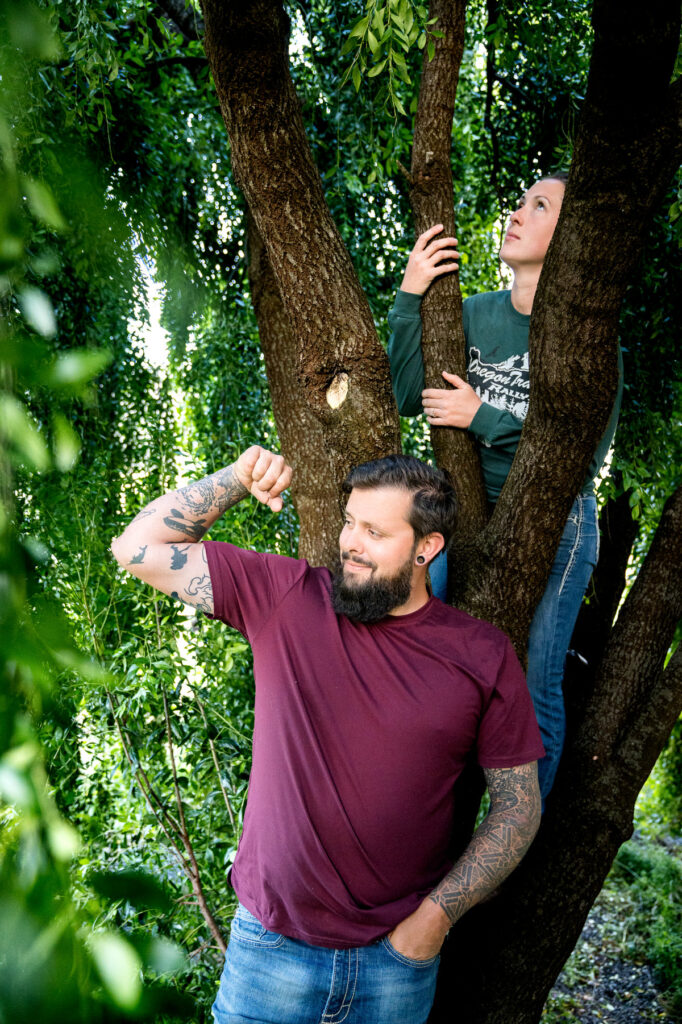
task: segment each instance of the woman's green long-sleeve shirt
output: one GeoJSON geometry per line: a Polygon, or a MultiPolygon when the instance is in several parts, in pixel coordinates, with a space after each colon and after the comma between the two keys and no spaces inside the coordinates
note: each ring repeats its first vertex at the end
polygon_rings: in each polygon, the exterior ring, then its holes
{"type": "MultiPolygon", "coordinates": [[[[468,353],[468,381],[483,401],[468,429],[477,439],[488,499],[495,503],[507,477],[519,440],[528,406],[529,386],[528,340],[530,317],[519,313],[513,307],[509,290],[469,296],[463,303],[463,321],[468,353]]],[[[421,395],[424,386],[424,369],[421,348],[422,325],[420,312],[421,296],[399,291],[388,320],[392,331],[388,349],[394,392],[401,416],[414,416],[423,413],[421,395]]],[[[619,381],[617,395],[609,422],[591,463],[582,493],[592,493],[594,479],[602,465],[614,437],[622,395],[622,360],[619,351],[619,381]]]]}

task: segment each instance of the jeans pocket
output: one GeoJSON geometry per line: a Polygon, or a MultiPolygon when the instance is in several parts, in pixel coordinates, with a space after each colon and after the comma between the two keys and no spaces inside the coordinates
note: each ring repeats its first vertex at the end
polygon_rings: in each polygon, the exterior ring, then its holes
{"type": "Polygon", "coordinates": [[[420,960],[408,957],[396,950],[386,935],[381,942],[386,951],[397,961],[407,966],[415,968],[427,968],[437,964],[440,958],[439,954],[425,960],[420,960]]]}
{"type": "Polygon", "coordinates": [[[239,904],[238,908],[232,923],[231,937],[240,941],[263,947],[275,948],[281,946],[284,942],[285,936],[265,928],[258,919],[247,910],[243,905],[239,904]]]}

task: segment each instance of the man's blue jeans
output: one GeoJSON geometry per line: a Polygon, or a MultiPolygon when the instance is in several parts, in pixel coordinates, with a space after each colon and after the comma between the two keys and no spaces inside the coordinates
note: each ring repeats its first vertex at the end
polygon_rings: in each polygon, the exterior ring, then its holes
{"type": "MultiPolygon", "coordinates": [[[[538,766],[540,789],[544,801],[553,784],[565,739],[565,715],[562,685],[566,656],[582,599],[598,557],[598,526],[595,496],[581,494],[575,500],[562,535],[544,594],[532,620],[529,634],[527,679],[546,753],[538,766]]],[[[445,601],[447,586],[446,559],[438,555],[430,569],[433,594],[445,601]]]]}
{"type": "Polygon", "coordinates": [[[347,949],[332,949],[311,945],[267,930],[240,904],[234,919],[219,991],[213,1006],[214,1024],[379,1024],[422,1024],[426,1021],[434,998],[439,957],[416,962],[399,954],[384,937],[368,946],[347,949]]]}

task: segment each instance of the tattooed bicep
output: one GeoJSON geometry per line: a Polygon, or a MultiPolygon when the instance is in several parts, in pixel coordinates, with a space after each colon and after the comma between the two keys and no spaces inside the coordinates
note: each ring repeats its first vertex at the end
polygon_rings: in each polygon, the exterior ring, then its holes
{"type": "Polygon", "coordinates": [[[484,768],[484,775],[490,795],[492,805],[500,806],[513,807],[536,800],[538,792],[537,771],[537,762],[534,761],[523,765],[510,768],[498,769],[484,768]]]}

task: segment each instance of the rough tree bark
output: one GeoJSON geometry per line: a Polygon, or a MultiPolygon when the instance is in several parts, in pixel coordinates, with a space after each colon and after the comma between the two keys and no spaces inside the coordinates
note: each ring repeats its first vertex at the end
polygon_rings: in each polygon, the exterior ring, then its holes
{"type": "MultiPolygon", "coordinates": [[[[436,41],[433,59],[424,61],[414,135],[410,176],[410,198],[417,236],[435,224],[443,223],[445,236],[456,236],[451,163],[451,141],[455,99],[464,44],[466,0],[434,0],[429,7],[429,18],[436,18],[441,37],[436,41]]],[[[472,437],[463,430],[431,427],[431,440],[438,465],[449,471],[457,495],[459,511],[457,533],[452,547],[450,581],[461,578],[453,567],[466,564],[464,548],[481,529],[487,518],[485,494],[479,460],[472,437]]],[[[466,378],[465,340],[462,323],[462,305],[458,273],[451,273],[435,281],[422,301],[423,347],[426,387],[447,387],[442,375],[443,369],[466,378]]]]}
{"type": "Polygon", "coordinates": [[[299,343],[299,375],[309,403],[321,423],[339,483],[353,464],[400,449],[398,418],[391,392],[387,358],[377,338],[369,306],[348,254],[326,205],[319,174],[313,163],[288,65],[288,20],[278,0],[245,0],[239,3],[220,0],[202,0],[205,29],[204,43],[231,146],[232,167],[265,244],[291,327],[299,343]]]}
{"type": "Polygon", "coordinates": [[[299,554],[314,565],[331,565],[338,556],[338,540],[341,516],[333,462],[324,444],[324,434],[319,421],[310,410],[298,381],[298,346],[285,311],[267,253],[253,217],[247,212],[247,225],[250,287],[266,369],[273,410],[282,451],[293,468],[291,495],[300,519],[299,554]]]}

